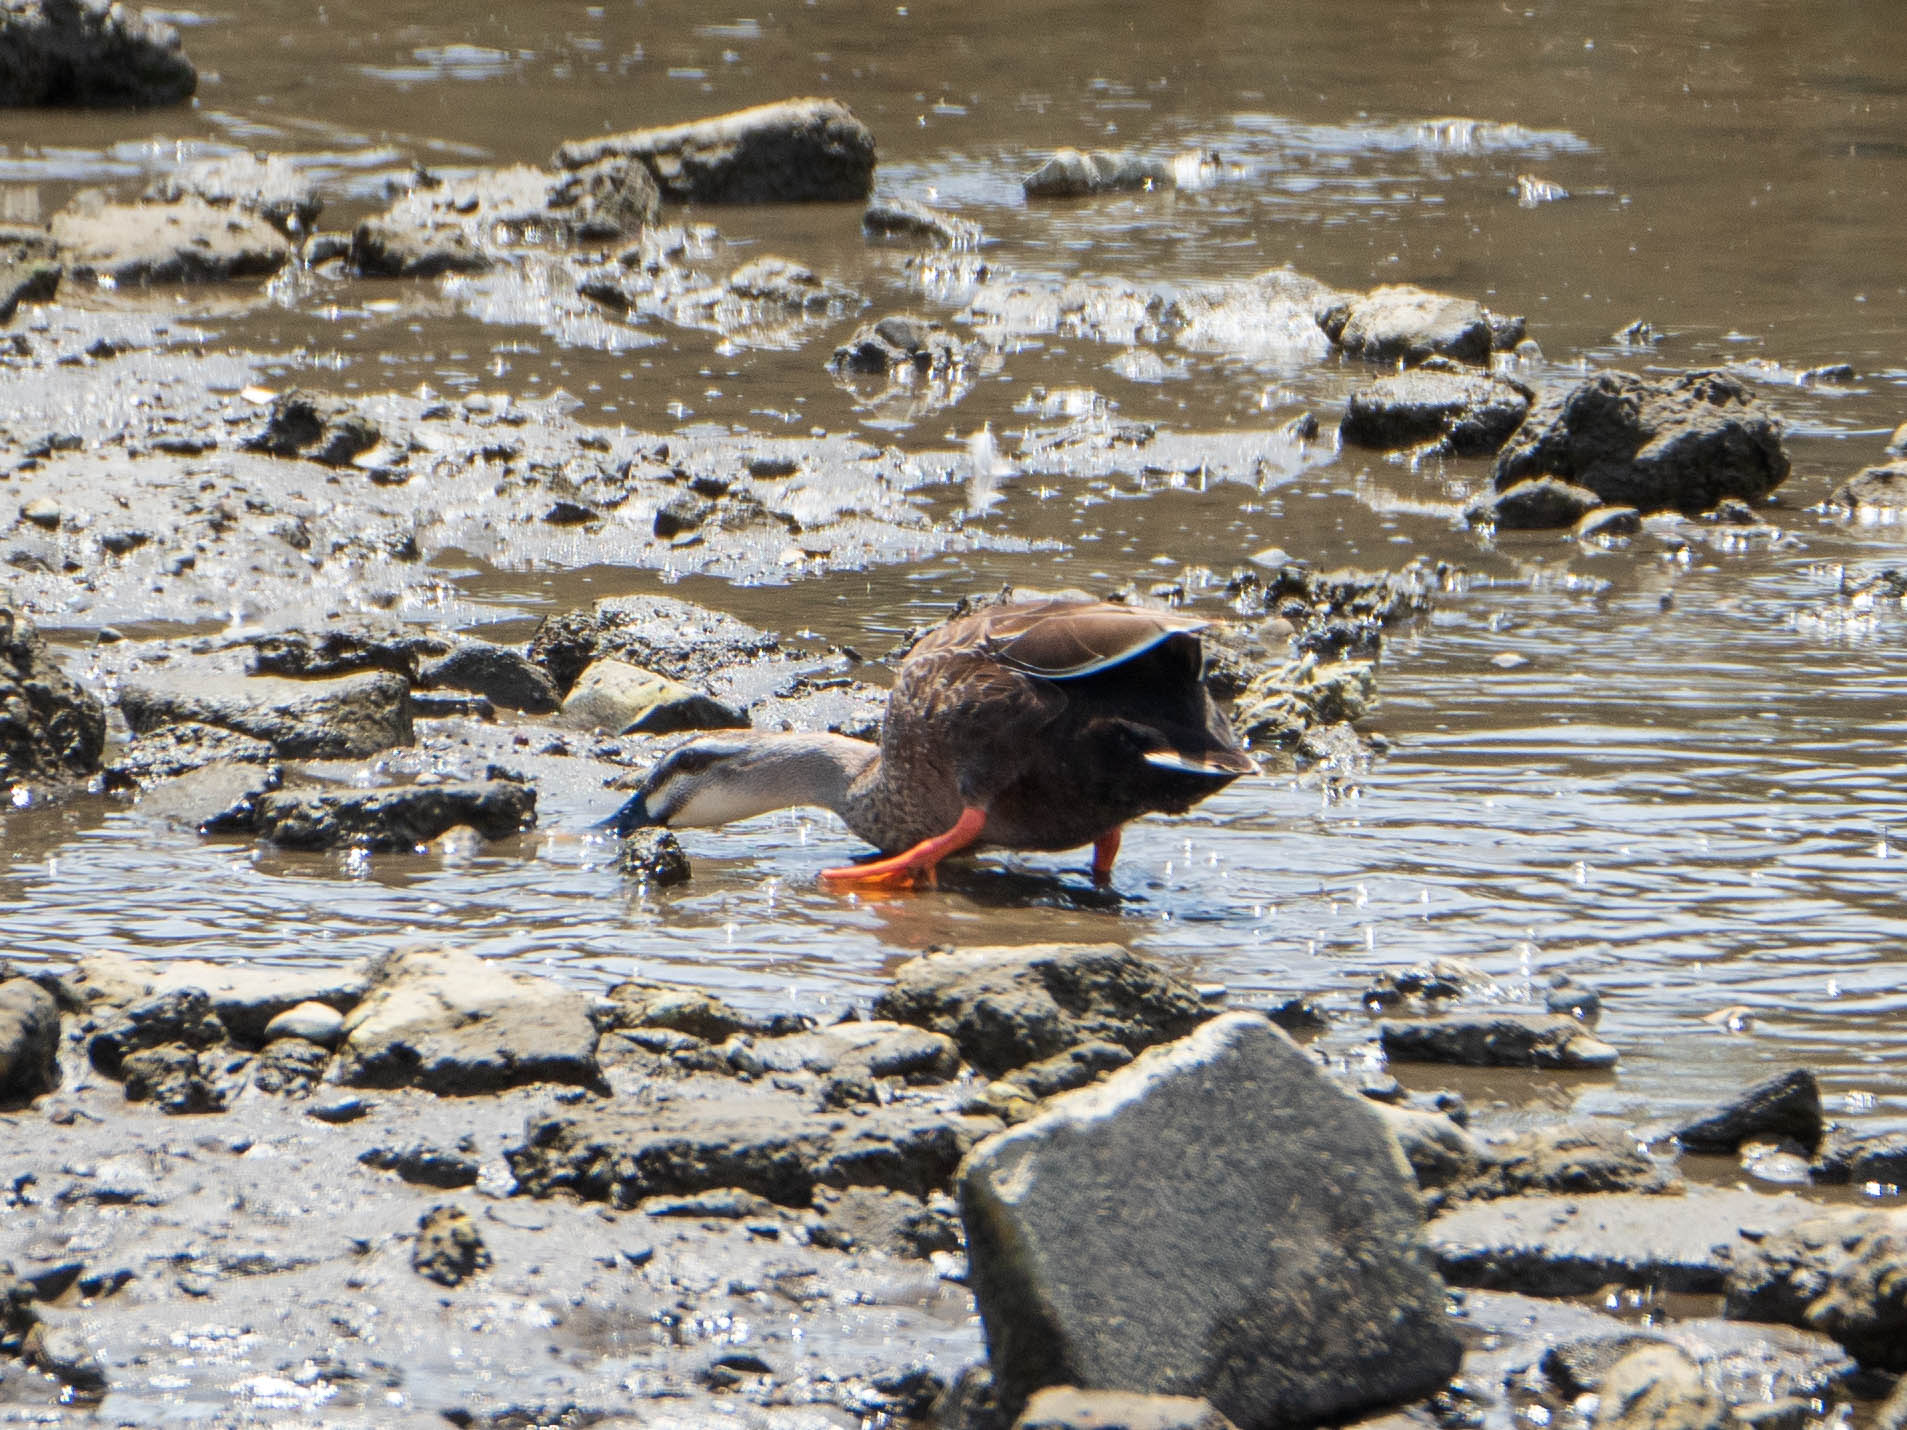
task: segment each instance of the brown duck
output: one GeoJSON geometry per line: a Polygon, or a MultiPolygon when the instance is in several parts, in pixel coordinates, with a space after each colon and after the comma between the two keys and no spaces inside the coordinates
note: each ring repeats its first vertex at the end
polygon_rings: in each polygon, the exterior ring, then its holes
{"type": "Polygon", "coordinates": [[[838,735],[747,732],[696,740],[667,755],[608,824],[621,834],[642,826],[710,826],[796,805],[827,807],[887,857],[822,872],[824,881],[843,886],[902,887],[932,881],[939,861],[959,851],[980,847],[1057,851],[1092,844],[1094,882],[1108,883],[1125,823],[1149,812],[1180,813],[1255,768],[1202,683],[1201,619],[1092,601],[1044,600],[989,608],[951,621],[921,638],[905,660],[889,698],[880,746],[838,735]]]}

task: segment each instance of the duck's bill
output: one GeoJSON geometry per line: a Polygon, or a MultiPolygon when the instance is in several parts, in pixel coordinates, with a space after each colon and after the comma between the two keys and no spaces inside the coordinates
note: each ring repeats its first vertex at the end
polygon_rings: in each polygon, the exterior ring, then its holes
{"type": "Polygon", "coordinates": [[[1205,757],[1195,757],[1168,750],[1149,752],[1143,757],[1146,764],[1165,771],[1207,778],[1228,780],[1259,772],[1256,765],[1247,754],[1239,751],[1221,751],[1205,757]]]}

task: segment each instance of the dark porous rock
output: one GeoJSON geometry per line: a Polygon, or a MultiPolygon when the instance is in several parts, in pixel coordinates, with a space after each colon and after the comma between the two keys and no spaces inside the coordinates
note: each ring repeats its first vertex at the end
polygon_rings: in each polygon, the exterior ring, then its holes
{"type": "Polygon", "coordinates": [[[789,1095],[765,1092],[745,1100],[684,1108],[674,1104],[644,1111],[612,1110],[530,1118],[523,1144],[505,1152],[520,1189],[541,1198],[565,1191],[627,1208],[657,1196],[687,1196],[722,1188],[739,1188],[784,1206],[807,1207],[817,1187],[874,1187],[904,1193],[922,1201],[949,1186],[964,1154],[1000,1123],[992,1118],[952,1117],[904,1107],[870,1107],[857,1116],[812,1111],[789,1095]]]}
{"type": "Polygon", "coordinates": [[[1481,1144],[1484,1166],[1459,1189],[1458,1196],[1484,1198],[1549,1193],[1573,1194],[1626,1192],[1657,1193],[1680,1190],[1680,1179],[1638,1147],[1635,1138],[1621,1128],[1591,1124],[1568,1124],[1523,1132],[1481,1144]]]}
{"type": "Polygon", "coordinates": [[[258,797],[253,828],[262,839],[284,847],[306,849],[360,848],[383,852],[404,852],[426,845],[452,828],[471,827],[487,840],[510,837],[535,826],[536,791],[514,780],[492,779],[334,793],[286,789],[258,797]]]}
{"type": "MultiPolygon", "coordinates": [[[[1577,541],[1605,541],[1637,535],[1643,528],[1642,515],[1636,508],[1625,506],[1599,506],[1577,519],[1571,534],[1577,541]]],[[[1550,479],[1539,479],[1539,483],[1522,483],[1516,490],[1545,483],[1550,479]]]]}
{"type": "Polygon", "coordinates": [[[383,1147],[369,1148],[358,1156],[359,1163],[381,1170],[394,1172],[405,1182],[444,1189],[451,1189],[474,1185],[480,1174],[479,1162],[467,1153],[420,1144],[401,1148],[383,1147]]]}
{"type": "Polygon", "coordinates": [[[103,704],[60,670],[31,624],[10,607],[0,603],[0,784],[63,784],[97,771],[105,742],[106,724],[103,704]]]}
{"type": "Polygon", "coordinates": [[[1595,492],[1603,503],[1700,515],[1730,496],[1757,503],[1787,478],[1790,466],[1779,421],[1757,401],[1741,379],[1720,372],[1690,372],[1662,382],[1618,372],[1603,372],[1578,383],[1544,392],[1515,436],[1497,457],[1493,482],[1500,491],[1535,477],[1556,477],[1595,492]]]}
{"type": "Polygon", "coordinates": [[[50,243],[46,252],[19,254],[10,250],[0,237],[0,324],[11,322],[22,303],[48,304],[56,297],[64,269],[54,256],[50,243]]]}
{"type": "Polygon", "coordinates": [[[590,663],[614,655],[645,669],[678,680],[700,679],[717,670],[749,662],[778,650],[778,639],[729,615],[668,597],[635,596],[600,600],[589,608],[545,619],[530,645],[529,658],[545,667],[560,690],[567,693],[590,663]]]}
{"type": "Polygon", "coordinates": [[[108,1376],[99,1358],[74,1327],[36,1320],[21,1339],[20,1357],[29,1365],[50,1375],[82,1396],[91,1397],[102,1394],[108,1387],[108,1376]]]}
{"type": "Polygon", "coordinates": [[[775,1072],[806,1072],[825,1075],[846,1071],[874,1078],[897,1077],[914,1084],[939,1083],[952,1078],[958,1069],[958,1050],[950,1038],[915,1027],[875,1020],[858,1020],[770,1037],[737,1034],[724,1047],[731,1065],[754,1076],[775,1072]]]}
{"type": "Polygon", "coordinates": [[[1593,1424],[1596,1430],[1727,1430],[1736,1423],[1727,1401],[1706,1383],[1700,1367],[1680,1349],[1666,1344],[1638,1346],[1616,1363],[1602,1379],[1599,1405],[1593,1424]]]}
{"type": "Polygon", "coordinates": [[[1472,526],[1493,525],[1506,530],[1542,530],[1581,526],[1603,507],[1603,500],[1592,490],[1558,478],[1542,477],[1522,481],[1478,499],[1465,509],[1465,518],[1472,526]]]}
{"type": "Polygon", "coordinates": [[[189,722],[161,726],[134,738],[105,769],[108,785],[114,788],[143,787],[182,776],[213,765],[272,765],[277,757],[269,742],[220,727],[189,722]]]}
{"type": "Polygon", "coordinates": [[[426,689],[446,688],[481,694],[497,706],[534,714],[551,713],[559,707],[560,696],[546,671],[516,649],[481,641],[469,641],[453,647],[446,655],[419,668],[418,683],[426,689]]]}
{"type": "Polygon", "coordinates": [[[1721,1291],[1731,1266],[1756,1242],[1816,1215],[1819,1209],[1795,1196],[1768,1196],[1744,1191],[1689,1187],[1680,1195],[1613,1193],[1584,1196],[1531,1195],[1465,1203],[1432,1219],[1427,1230],[1443,1276],[1453,1284],[1557,1297],[1585,1294],[1609,1284],[1711,1294],[1721,1291]]]}
{"type": "Polygon", "coordinates": [[[263,429],[244,443],[244,449],[281,457],[302,457],[330,466],[347,466],[382,439],[376,422],[343,401],[295,388],[275,398],[263,429]]]}
{"type": "Polygon", "coordinates": [[[1907,1377],[1903,1377],[1895,1385],[1889,1396],[1875,1412],[1869,1430],[1907,1430],[1907,1377]]]}
{"type": "Polygon", "coordinates": [[[148,200],[169,204],[191,195],[217,206],[227,206],[255,213],[293,241],[310,232],[323,207],[314,182],[283,155],[240,152],[190,162],[151,183],[144,196],[148,200]]]}
{"type": "Polygon", "coordinates": [[[248,674],[319,678],[371,670],[387,670],[415,680],[421,663],[446,654],[453,648],[449,640],[409,627],[364,625],[327,627],[315,632],[292,628],[246,635],[237,643],[249,649],[248,674]]]}
{"type": "Polygon", "coordinates": [[[1762,1080],[1735,1097],[1704,1112],[1675,1128],[1675,1135],[1687,1150],[1696,1152],[1733,1153],[1748,1139],[1760,1137],[1790,1138],[1812,1151],[1822,1138],[1824,1119],[1817,1078],[1811,1070],[1795,1067],[1762,1080]]]}
{"type": "Polygon", "coordinates": [[[597,1033],[585,995],[547,980],[515,973],[485,959],[454,951],[409,950],[380,957],[369,966],[369,992],[347,1018],[334,1079],[347,1086],[386,1087],[412,1085],[441,1094],[483,1093],[539,1081],[601,1087],[602,1079],[596,1060],[597,1033]]]}
{"type": "Polygon", "coordinates": [[[151,107],[181,103],[193,96],[198,73],[184,54],[177,30],[130,7],[89,0],[6,0],[0,8],[0,107],[151,107]]]}
{"type": "Polygon", "coordinates": [[[906,313],[889,315],[857,330],[847,343],[837,348],[829,362],[830,369],[840,374],[945,374],[966,362],[966,350],[957,338],[940,323],[906,313]]]}
{"type": "Polygon", "coordinates": [[[226,1110],[226,1096],[219,1079],[223,1057],[215,1053],[199,1052],[176,1042],[126,1053],[118,1069],[127,1101],[151,1101],[167,1114],[178,1115],[220,1112],[226,1110]]]}
{"type": "Polygon", "coordinates": [[[177,777],[158,782],[141,797],[138,809],[147,817],[205,834],[245,834],[255,828],[259,801],[282,784],[282,769],[278,765],[219,760],[177,777]]]}
{"type": "Polygon", "coordinates": [[[1256,747],[1291,748],[1312,730],[1362,718],[1376,701],[1375,665],[1367,660],[1326,661],[1309,652],[1297,658],[1259,671],[1237,695],[1232,712],[1233,728],[1256,747]]]}
{"type": "Polygon", "coordinates": [[[93,1034],[88,1043],[88,1054],[95,1068],[109,1077],[122,1077],[126,1060],[135,1053],[161,1047],[173,1047],[192,1051],[219,1048],[227,1042],[227,1031],[203,988],[174,988],[121,1009],[93,1034]]]}
{"type": "Polygon", "coordinates": [[[1725,1284],[1725,1313],[1732,1318],[1797,1325],[1832,1337],[1866,1366],[1897,1372],[1907,1371],[1907,1213],[1896,1211],[1828,1211],[1765,1237],[1738,1254],[1725,1284]]]}
{"type": "Polygon", "coordinates": [[[702,692],[630,662],[614,657],[596,661],[580,674],[560,705],[563,722],[578,729],[599,729],[619,734],[638,733],[656,735],[693,730],[747,728],[749,717],[702,692]]]}
{"type": "Polygon", "coordinates": [[[1445,1321],[1444,1294],[1424,1242],[1417,1196],[1397,1147],[1370,1106],[1343,1090],[1262,1016],[1231,1013],[1175,1044],[1152,1050],[1099,1086],[1071,1094],[1040,1116],[981,1145],[962,1168],[959,1185],[970,1271],[1003,1406],[1011,1413],[1045,1385],[1202,1395],[1242,1427],[1304,1426],[1430,1392],[1456,1372],[1460,1346],[1445,1321]]]}
{"type": "MultiPolygon", "coordinates": [[[[1395,571],[1338,570],[1319,572],[1306,563],[1284,559],[1281,552],[1272,570],[1249,568],[1234,574],[1225,591],[1240,611],[1279,617],[1295,630],[1297,650],[1325,662],[1349,654],[1376,656],[1384,628],[1424,618],[1434,609],[1437,595],[1462,574],[1458,568],[1416,560],[1395,571]]],[[[1218,652],[1211,678],[1216,692],[1234,696],[1264,664],[1263,656],[1237,651],[1240,635],[1227,640],[1225,627],[1208,633],[1207,645],[1218,652]]]]}
{"type": "Polygon", "coordinates": [[[875,200],[868,205],[862,220],[863,231],[869,235],[923,239],[936,247],[964,250],[980,247],[983,235],[979,225],[913,200],[887,198],[875,200]]]}
{"type": "Polygon", "coordinates": [[[1344,443],[1386,450],[1434,443],[1453,456],[1478,456],[1494,454],[1528,413],[1532,395],[1527,386],[1490,373],[1420,370],[1387,377],[1350,395],[1339,431],[1344,443]]]}
{"type": "Polygon", "coordinates": [[[1907,459],[1868,467],[1839,485],[1826,501],[1829,506],[1843,509],[1855,516],[1874,513],[1897,513],[1907,508],[1907,459]]]}
{"type": "Polygon", "coordinates": [[[369,671],[337,679],[305,681],[273,677],[252,677],[183,672],[149,672],[122,682],[118,704],[135,734],[143,735],[166,725],[189,722],[234,730],[268,742],[280,756],[312,758],[363,758],[413,741],[409,682],[387,671],[369,671]]]}
{"type": "Polygon", "coordinates": [[[1858,1184],[1874,1183],[1896,1187],[1907,1186],[1907,1133],[1875,1134],[1860,1137],[1835,1124],[1827,1129],[1817,1149],[1811,1172],[1815,1181],[1833,1184],[1853,1183],[1858,1184]]]}
{"type": "Polygon", "coordinates": [[[69,278],[81,282],[109,281],[118,286],[158,283],[219,282],[272,275],[293,259],[293,248],[284,235],[259,216],[189,196],[172,203],[111,204],[88,194],[55,215],[50,225],[69,278]]]}
{"type": "Polygon", "coordinates": [[[1385,1019],[1378,1024],[1383,1051],[1391,1061],[1449,1063],[1461,1065],[1534,1068],[1607,1069],[1618,1062],[1618,1050],[1597,1038],[1577,1019],[1554,1015],[1501,1011],[1455,1013],[1424,1019],[1385,1019]]]}
{"type": "Polygon", "coordinates": [[[676,836],[666,829],[646,827],[633,830],[619,841],[615,862],[619,873],[658,888],[675,886],[687,882],[692,874],[690,863],[676,836]]]}
{"type": "Polygon", "coordinates": [[[876,155],[873,133],[844,105],[832,99],[802,98],[773,103],[692,122],[564,143],[553,158],[557,168],[578,169],[610,159],[635,159],[647,166],[665,198],[682,203],[754,203],[864,200],[871,190],[876,155]]]}
{"type": "Polygon", "coordinates": [[[956,1207],[950,1198],[941,1193],[924,1200],[909,1194],[881,1188],[856,1186],[838,1189],[817,1186],[812,1192],[813,1213],[806,1226],[811,1243],[843,1250],[872,1249],[907,1258],[925,1260],[935,1252],[957,1250],[962,1243],[956,1207]]]}
{"type": "Polygon", "coordinates": [[[447,1204],[433,1208],[420,1218],[411,1264],[418,1274],[441,1285],[454,1287],[492,1265],[492,1258],[474,1221],[461,1208],[447,1204]]]}
{"type": "Polygon", "coordinates": [[[1171,163],[1157,158],[1102,150],[1089,152],[1063,147],[1022,180],[1023,192],[1030,198],[1077,198],[1101,193],[1177,187],[1175,173],[1171,163]]]}
{"type": "Polygon", "coordinates": [[[1203,1398],[1140,1393],[1122,1390],[1084,1390],[1071,1386],[1049,1386],[1032,1394],[1012,1430],[1236,1430],[1235,1424],[1203,1398]]]}
{"type": "Polygon", "coordinates": [[[1439,1210],[1449,1199],[1445,1189],[1463,1189],[1479,1176],[1485,1167],[1487,1154],[1478,1139],[1441,1113],[1375,1102],[1375,1108],[1403,1151],[1420,1191],[1425,1194],[1426,1205],[1439,1210]]]}
{"type": "Polygon", "coordinates": [[[0,981],[0,1106],[32,1098],[52,1089],[58,1082],[57,1054],[60,1030],[59,1007],[53,996],[30,979],[14,977],[0,981]]]}
{"type": "Polygon", "coordinates": [[[1439,355],[1467,363],[1486,363],[1494,343],[1489,313],[1476,302],[1405,285],[1386,285],[1351,299],[1326,316],[1324,327],[1347,355],[1375,362],[1402,362],[1412,366],[1439,355]]]}
{"type": "Polygon", "coordinates": [[[62,995],[72,1005],[115,1018],[105,1026],[110,1034],[117,1026],[196,1029],[185,1033],[162,1031],[158,1037],[125,1039],[123,1047],[146,1041],[185,1041],[194,1046],[209,1046],[227,1034],[247,1048],[266,1042],[268,1029],[277,1018],[302,1004],[317,1003],[342,1012],[354,1007],[363,995],[367,979],[359,968],[316,965],[302,960],[297,966],[272,966],[249,962],[213,962],[189,959],[134,959],[118,953],[102,952],[83,955],[74,970],[61,978],[62,995]],[[206,998],[219,1030],[203,1023],[197,997],[206,998]]]}
{"type": "Polygon", "coordinates": [[[994,1076],[1084,1043],[1105,1040],[1133,1050],[1181,1036],[1213,1014],[1192,985],[1165,964],[1113,944],[1060,944],[981,948],[929,953],[900,965],[892,986],[874,1001],[874,1016],[928,1028],[953,1038],[965,1058],[982,1071],[994,1076]]]}
{"type": "Polygon", "coordinates": [[[497,264],[498,258],[478,245],[461,224],[446,223],[428,226],[395,222],[382,216],[363,219],[351,233],[348,262],[359,274],[378,277],[427,278],[450,274],[483,273],[497,264]]]}
{"type": "Polygon", "coordinates": [[[773,1034],[775,1028],[742,1012],[703,990],[659,983],[631,981],[613,986],[607,996],[609,1007],[601,1014],[609,1027],[669,1029],[712,1043],[721,1043],[738,1033],[773,1034]]]}
{"type": "Polygon", "coordinates": [[[252,1085],[261,1092],[295,1097],[308,1095],[318,1086],[329,1063],[329,1051],[318,1043],[295,1037],[280,1037],[268,1042],[252,1066],[252,1085]]]}

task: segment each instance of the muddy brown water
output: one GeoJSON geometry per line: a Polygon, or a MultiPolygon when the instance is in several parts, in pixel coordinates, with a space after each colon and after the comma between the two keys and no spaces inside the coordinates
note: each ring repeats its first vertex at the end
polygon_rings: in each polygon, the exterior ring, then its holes
{"type": "MultiPolygon", "coordinates": [[[[98,948],[218,958],[347,959],[411,939],[450,941],[590,983],[639,971],[825,1015],[867,996],[897,960],[930,943],[1115,938],[1169,956],[1246,996],[1317,992],[1347,1013],[1371,969],[1449,955],[1474,961],[1516,993],[1561,972],[1600,988],[1623,1068],[1607,1079],[1491,1081],[1484,1091],[1580,1111],[1672,1112],[1795,1062],[1822,1073],[1835,1114],[1874,1130],[1907,1125],[1907,822],[1900,803],[1903,611],[1839,594],[1903,555],[1898,528],[1844,526],[1812,508],[1907,416],[1907,83],[1888,0],[1456,5],[1372,0],[1156,4],[578,4],[489,7],[340,0],[173,12],[206,82],[193,108],[149,114],[0,113],[0,191],[9,218],[44,216],[88,185],[130,192],[180,158],[253,146],[292,154],[327,186],[326,226],[347,225],[418,161],[440,169],[544,159],[560,140],[812,92],[847,100],[879,137],[881,192],[932,200],[982,224],[993,270],[1034,279],[1102,275],[1165,285],[1244,276],[1283,262],[1342,286],[1417,281],[1525,315],[1544,356],[1522,376],[1556,381],[1582,369],[1736,366],[1787,420],[1795,473],[1754,535],[1695,524],[1591,551],[1540,533],[1480,542],[1453,515],[1488,467],[1319,449],[1247,486],[1187,474],[1004,483],[998,505],[968,517],[957,485],[923,494],[925,509],[999,538],[982,554],[722,582],[613,567],[513,569],[437,554],[494,636],[522,639],[539,616],[620,592],[665,589],[758,623],[876,649],[961,594],[1014,582],[1093,589],[1181,582],[1196,603],[1267,547],[1330,566],[1392,567],[1421,554],[1466,569],[1431,621],[1388,642],[1374,727],[1396,748],[1350,782],[1279,776],[1240,783],[1188,816],[1130,830],[1115,900],[1093,894],[1075,858],[987,859],[934,895],[844,901],[813,878],[857,848],[828,818],[795,813],[685,838],[697,874],[681,892],[632,894],[580,830],[618,796],[547,788],[539,834],[461,857],[299,857],[195,840],[103,803],[6,815],[0,901],[8,953],[51,960],[98,948]],[[1240,171],[1206,189],[1029,206],[1017,180],[1057,144],[1219,151],[1240,171]],[[1568,200],[1519,206],[1519,174],[1562,186],[1568,200]],[[1611,335],[1641,317],[1659,340],[1626,348],[1611,335]],[[1852,382],[1802,382],[1807,368],[1844,361],[1852,382]]],[[[853,317],[758,342],[660,326],[555,335],[519,309],[455,301],[454,286],[362,283],[159,298],[218,344],[264,354],[267,379],[360,391],[571,393],[582,421],[662,431],[700,422],[767,432],[847,431],[915,450],[955,450],[986,423],[1009,455],[1024,430],[1097,410],[1190,432],[1260,431],[1312,410],[1329,430],[1359,371],[1164,348],[1142,366],[1116,347],[1063,337],[1016,339],[958,402],[921,414],[862,404],[821,369],[853,317]]],[[[698,212],[744,254],[777,252],[854,286],[883,310],[958,311],[907,286],[896,251],[863,242],[855,205],[698,212]]]]}

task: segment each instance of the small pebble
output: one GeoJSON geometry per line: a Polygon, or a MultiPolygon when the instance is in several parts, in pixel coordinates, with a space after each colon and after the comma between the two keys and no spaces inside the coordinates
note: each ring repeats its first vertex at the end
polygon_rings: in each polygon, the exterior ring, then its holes
{"type": "Polygon", "coordinates": [[[308,1115],[325,1123],[342,1124],[357,1120],[367,1115],[371,1110],[372,1105],[360,1096],[347,1095],[316,1106],[309,1110],[308,1115]]]}
{"type": "Polygon", "coordinates": [[[265,1029],[264,1038],[267,1043],[282,1038],[298,1038],[327,1047],[335,1047],[343,1032],[344,1017],[338,1010],[322,1002],[306,1001],[285,1010],[270,1020],[265,1029]]]}

